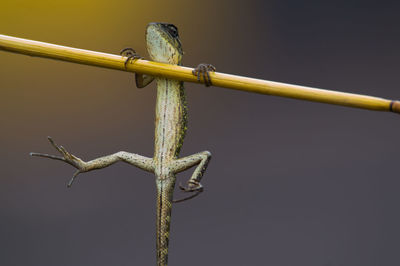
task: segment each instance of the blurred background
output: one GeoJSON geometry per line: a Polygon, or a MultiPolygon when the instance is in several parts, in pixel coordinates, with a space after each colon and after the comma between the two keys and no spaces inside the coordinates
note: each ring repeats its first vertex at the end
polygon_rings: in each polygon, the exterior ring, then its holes
{"type": "MultiPolygon", "coordinates": [[[[186,83],[189,112],[189,127],[181,155],[185,156],[204,150],[212,151],[213,158],[203,179],[204,193],[192,201],[174,205],[172,220],[169,265],[265,265],[284,266],[399,265],[400,179],[399,170],[400,116],[396,115],[248,93],[186,83]]],[[[99,171],[82,174],[70,190],[65,187],[75,169],[61,162],[29,157],[31,151],[57,154],[45,137],[50,136],[78,157],[88,160],[122,150],[153,156],[155,85],[139,90],[134,86],[134,74],[9,53],[0,51],[0,265],[74,266],[155,265],[155,188],[153,176],[136,168],[120,163],[99,171]]],[[[398,75],[400,56],[400,5],[395,1],[296,1],[292,0],[256,1],[183,1],[89,1],[85,0],[51,1],[2,0],[0,6],[0,33],[8,35],[91,50],[117,54],[122,48],[133,47],[146,58],[144,31],[149,22],[157,21],[173,23],[178,26],[185,54],[183,65],[193,67],[202,62],[211,63],[221,72],[328,89],[399,99],[398,75]]],[[[193,170],[178,175],[178,179],[184,183],[193,170]]],[[[177,189],[176,197],[183,196],[177,189]]]]}

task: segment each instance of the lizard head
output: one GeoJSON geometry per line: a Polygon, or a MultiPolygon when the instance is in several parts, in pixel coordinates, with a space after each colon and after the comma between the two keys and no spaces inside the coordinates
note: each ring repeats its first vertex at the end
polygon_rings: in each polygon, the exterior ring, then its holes
{"type": "Polygon", "coordinates": [[[176,64],[180,65],[182,60],[183,52],[181,43],[179,38],[178,31],[177,27],[172,24],[164,23],[150,23],[147,27],[146,31],[146,35],[147,49],[150,56],[153,61],[171,64],[176,64]]]}

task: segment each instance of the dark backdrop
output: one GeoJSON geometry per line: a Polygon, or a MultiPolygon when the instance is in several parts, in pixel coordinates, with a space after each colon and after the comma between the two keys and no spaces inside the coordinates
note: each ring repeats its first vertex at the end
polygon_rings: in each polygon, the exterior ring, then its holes
{"type": "MultiPolygon", "coordinates": [[[[210,149],[213,158],[203,179],[206,191],[195,200],[174,206],[170,247],[170,265],[260,265],[283,266],[399,265],[399,215],[400,193],[399,157],[400,115],[354,109],[190,84],[186,84],[189,108],[189,128],[182,156],[210,149]]],[[[74,266],[155,265],[155,189],[153,176],[123,163],[82,175],[70,190],[65,186],[75,169],[63,163],[27,156],[30,151],[55,153],[45,138],[49,135],[76,155],[86,160],[123,150],[151,156],[153,147],[155,86],[139,90],[135,88],[132,74],[75,64],[0,52],[0,165],[0,265],[74,266]]],[[[212,1],[103,1],[28,1],[2,0],[0,10],[0,33],[20,37],[98,51],[117,53],[122,48],[131,46],[146,57],[144,31],[148,22],[163,21],[177,24],[185,51],[184,66],[195,66],[201,62],[212,63],[222,72],[328,89],[372,95],[388,98],[400,98],[398,86],[400,51],[400,5],[393,1],[212,1]]],[[[186,172],[178,177],[184,181],[192,172],[186,172]]]]}

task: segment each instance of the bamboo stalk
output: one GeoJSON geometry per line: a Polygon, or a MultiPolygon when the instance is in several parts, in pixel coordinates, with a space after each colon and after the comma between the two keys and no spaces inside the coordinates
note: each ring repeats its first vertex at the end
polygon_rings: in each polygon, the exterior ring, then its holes
{"type": "MultiPolygon", "coordinates": [[[[42,57],[100,67],[145,74],[196,83],[205,83],[202,78],[199,82],[196,77],[192,74],[193,68],[171,65],[150,61],[140,59],[132,61],[125,68],[124,64],[127,57],[112,54],[104,53],[41,42],[9,36],[0,34],[0,50],[35,56],[42,57]]],[[[227,74],[215,72],[210,73],[213,86],[221,87],[263,94],[279,96],[311,101],[333,104],[379,111],[389,111],[400,113],[400,101],[396,101],[370,96],[320,89],[303,86],[282,83],[227,74]]]]}

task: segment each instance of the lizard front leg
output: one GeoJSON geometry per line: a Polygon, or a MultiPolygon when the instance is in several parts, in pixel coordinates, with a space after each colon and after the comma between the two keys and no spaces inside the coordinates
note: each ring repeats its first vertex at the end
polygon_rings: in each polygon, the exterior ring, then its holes
{"type": "Polygon", "coordinates": [[[135,73],[135,79],[137,88],[142,88],[146,86],[151,83],[154,79],[154,78],[155,77],[142,74],[135,73]]]}
{"type": "Polygon", "coordinates": [[[113,154],[102,157],[86,162],[79,158],[69,153],[63,146],[59,146],[53,141],[51,137],[48,137],[48,139],[51,144],[62,156],[58,156],[40,153],[30,153],[31,156],[43,157],[58,160],[63,161],[73,166],[77,169],[67,186],[71,187],[73,182],[78,174],[98,169],[104,168],[113,164],[119,161],[122,161],[128,163],[146,171],[154,173],[153,159],[136,154],[131,153],[123,151],[118,152],[113,154]]]}
{"type": "Polygon", "coordinates": [[[201,79],[200,77],[202,77],[203,78],[205,86],[207,87],[212,86],[212,82],[211,79],[209,71],[210,72],[215,72],[216,70],[216,69],[213,65],[209,64],[201,63],[192,71],[192,75],[197,76],[197,79],[200,83],[201,79]]]}
{"type": "MultiPolygon", "coordinates": [[[[120,55],[128,57],[127,58],[124,64],[126,69],[128,63],[136,59],[140,59],[144,58],[142,57],[138,54],[137,54],[135,50],[131,48],[125,48],[120,51],[120,55]]],[[[135,79],[137,88],[142,88],[146,86],[154,80],[154,78],[155,77],[142,74],[135,73],[135,79]]]]}
{"type": "Polygon", "coordinates": [[[197,166],[192,175],[188,181],[187,187],[180,186],[181,189],[186,192],[197,192],[189,197],[182,199],[172,201],[175,202],[181,202],[193,198],[198,195],[203,191],[203,187],[200,182],[205,171],[211,158],[211,154],[209,151],[205,151],[196,154],[178,159],[172,162],[170,167],[173,173],[178,173],[186,170],[196,165],[197,166]]]}

